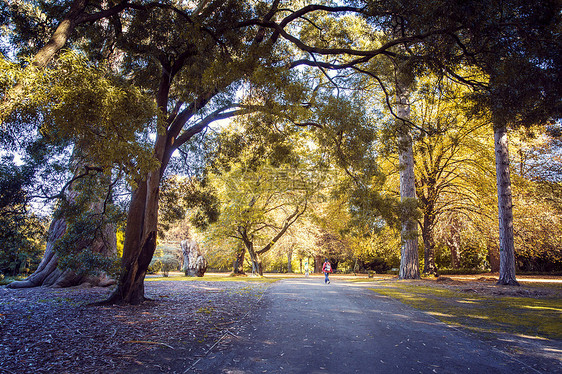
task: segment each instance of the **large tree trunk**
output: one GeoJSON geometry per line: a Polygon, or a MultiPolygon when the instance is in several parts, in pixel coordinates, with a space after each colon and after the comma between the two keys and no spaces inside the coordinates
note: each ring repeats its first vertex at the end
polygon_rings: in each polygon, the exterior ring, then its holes
{"type": "Polygon", "coordinates": [[[292,267],[292,262],[293,246],[291,246],[287,254],[288,265],[287,270],[288,273],[292,273],[293,272],[292,267]]]}
{"type": "MultiPolygon", "coordinates": [[[[13,282],[8,286],[12,288],[24,288],[41,286],[62,287],[70,287],[85,283],[100,286],[108,286],[114,284],[114,280],[110,278],[103,272],[97,275],[82,273],[77,273],[70,269],[59,269],[59,257],[57,253],[57,245],[59,241],[67,232],[67,217],[62,216],[52,220],[49,229],[45,253],[38,269],[25,280],[13,282]]],[[[114,225],[107,223],[99,222],[103,225],[93,238],[81,239],[72,242],[75,251],[87,250],[95,254],[100,254],[108,257],[116,255],[116,231],[114,225]]],[[[105,196],[89,196],[89,205],[90,217],[102,215],[105,208],[105,196]]],[[[68,190],[67,199],[69,204],[74,204],[82,193],[89,193],[75,189],[71,183],[68,190]]],[[[75,175],[79,174],[84,167],[83,159],[75,155],[75,175]]],[[[108,183],[105,177],[99,178],[94,176],[89,183],[108,183]]],[[[55,217],[61,214],[59,210],[55,217]]]]}
{"type": "Polygon", "coordinates": [[[156,247],[157,231],[156,227],[158,210],[159,180],[159,171],[150,172],[149,180],[141,182],[133,193],[129,210],[125,235],[122,263],[122,271],[117,288],[106,302],[111,303],[136,305],[145,301],[144,290],[144,279],[156,247]]]}
{"type": "Polygon", "coordinates": [[[203,277],[206,271],[207,267],[207,262],[201,252],[200,248],[198,244],[195,240],[187,239],[180,242],[183,258],[183,269],[185,276],[192,276],[203,277]]]}
{"type": "Polygon", "coordinates": [[[315,255],[314,258],[314,273],[322,273],[322,266],[323,262],[322,257],[321,255],[315,255]]]}
{"type": "Polygon", "coordinates": [[[458,240],[457,239],[459,238],[450,238],[452,239],[448,240],[448,244],[450,249],[451,259],[451,267],[454,269],[459,269],[460,267],[460,244],[458,240]]]}
{"type": "MultiPolygon", "coordinates": [[[[115,284],[115,280],[111,279],[104,272],[98,275],[86,274],[79,274],[69,269],[62,269],[58,267],[59,256],[56,252],[56,243],[66,232],[67,224],[63,218],[59,218],[52,221],[49,230],[49,234],[45,253],[41,262],[37,270],[25,280],[12,282],[7,286],[10,288],[25,288],[42,286],[49,287],[70,287],[86,283],[95,286],[109,286],[115,284]]],[[[102,237],[98,238],[95,242],[90,244],[90,249],[93,253],[111,256],[116,254],[116,234],[113,225],[107,225],[103,231],[102,237]]]]}
{"type": "Polygon", "coordinates": [[[406,212],[402,217],[401,242],[402,240],[401,253],[401,259],[399,275],[399,279],[420,279],[419,264],[417,222],[416,224],[414,213],[417,208],[417,203],[415,185],[413,144],[411,133],[409,92],[410,78],[404,76],[404,72],[398,71],[396,81],[397,108],[398,146],[399,158],[400,192],[401,202],[406,212]]]}
{"type": "Polygon", "coordinates": [[[245,274],[244,269],[244,260],[246,251],[246,247],[242,246],[236,253],[235,259],[233,265],[233,273],[242,275],[245,274]]]}
{"type": "Polygon", "coordinates": [[[253,274],[257,274],[261,276],[263,276],[263,270],[260,256],[258,252],[254,250],[253,243],[249,241],[245,242],[246,248],[250,256],[250,258],[252,266],[252,272],[253,274]]]}
{"type": "Polygon", "coordinates": [[[494,131],[497,186],[499,227],[500,255],[500,264],[498,284],[505,285],[519,285],[515,276],[515,256],[514,245],[513,224],[512,201],[509,162],[508,142],[507,129],[505,125],[496,125],[494,131]]]}
{"type": "Polygon", "coordinates": [[[6,287],[11,288],[23,288],[52,285],[51,276],[54,275],[55,280],[60,274],[60,270],[58,270],[58,257],[55,251],[54,246],[55,242],[63,236],[66,231],[66,223],[64,219],[61,218],[51,221],[45,253],[36,271],[23,281],[16,281],[11,283],[6,287]]]}

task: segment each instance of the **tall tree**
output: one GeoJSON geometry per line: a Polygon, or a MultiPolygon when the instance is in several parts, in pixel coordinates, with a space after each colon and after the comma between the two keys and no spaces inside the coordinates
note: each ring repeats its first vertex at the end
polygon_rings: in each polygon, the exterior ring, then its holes
{"type": "Polygon", "coordinates": [[[498,284],[509,285],[518,285],[515,275],[515,255],[513,231],[513,210],[507,132],[509,126],[526,126],[544,122],[562,116],[560,73],[562,60],[560,52],[562,48],[559,32],[562,3],[548,0],[530,3],[525,1],[514,0],[484,5],[482,11],[489,16],[480,25],[471,27],[472,37],[468,48],[480,52],[475,54],[473,60],[489,77],[483,89],[479,90],[481,99],[489,111],[494,130],[500,236],[500,272],[498,284]]]}

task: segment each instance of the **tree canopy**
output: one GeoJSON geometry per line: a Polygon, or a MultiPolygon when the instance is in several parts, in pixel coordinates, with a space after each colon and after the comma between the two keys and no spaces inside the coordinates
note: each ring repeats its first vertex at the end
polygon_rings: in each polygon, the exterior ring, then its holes
{"type": "MultiPolygon", "coordinates": [[[[222,237],[236,232],[249,252],[266,253],[310,207],[308,200],[322,189],[318,186],[295,186],[315,179],[306,175],[309,170],[328,170],[323,177],[334,175],[334,190],[325,192],[325,198],[349,203],[340,225],[325,226],[318,242],[349,243],[365,248],[401,228],[400,278],[419,278],[418,229],[420,225],[428,270],[433,273],[432,246],[464,246],[451,229],[495,214],[489,204],[483,209],[477,172],[489,171],[490,143],[485,140],[484,124],[494,130],[500,241],[500,282],[516,285],[512,204],[507,132],[520,127],[543,126],[560,119],[560,3],[555,1],[341,1],[155,1],[135,0],[113,1],[76,0],[52,2],[5,2],[0,9],[0,21],[3,27],[0,84],[2,139],[7,149],[25,151],[36,159],[66,160],[66,190],[82,175],[101,173],[113,183],[126,182],[128,212],[121,269],[117,289],[108,302],[139,303],[144,300],[143,280],[156,248],[158,232],[198,206],[200,227],[217,220],[222,237]],[[194,188],[183,207],[172,202],[185,193],[169,174],[182,172],[179,159],[199,166],[190,181],[215,187],[219,201],[194,188]],[[276,181],[265,176],[282,175],[286,166],[294,170],[295,180],[276,181]],[[264,241],[256,252],[250,233],[264,241]],[[76,159],[81,158],[79,171],[71,169],[76,159]],[[222,215],[212,216],[220,201],[222,215]],[[268,234],[258,234],[256,227],[268,228],[268,234]],[[224,121],[247,125],[237,127],[224,125],[224,121]]],[[[559,181],[541,181],[541,188],[553,187],[550,196],[556,201],[559,181]]],[[[538,183],[522,173],[518,177],[538,183]]]]}

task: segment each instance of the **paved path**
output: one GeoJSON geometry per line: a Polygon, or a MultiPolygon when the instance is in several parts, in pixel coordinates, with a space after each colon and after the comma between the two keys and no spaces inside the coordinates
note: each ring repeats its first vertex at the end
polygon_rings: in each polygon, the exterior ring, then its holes
{"type": "MultiPolygon", "coordinates": [[[[199,361],[190,371],[196,373],[254,374],[265,373],[431,373],[534,373],[540,372],[481,341],[469,335],[446,326],[428,315],[389,298],[379,295],[358,284],[336,280],[327,285],[317,278],[283,280],[273,285],[268,291],[264,305],[243,332],[199,361]]],[[[549,367],[549,373],[562,372],[561,366],[549,367]]]]}

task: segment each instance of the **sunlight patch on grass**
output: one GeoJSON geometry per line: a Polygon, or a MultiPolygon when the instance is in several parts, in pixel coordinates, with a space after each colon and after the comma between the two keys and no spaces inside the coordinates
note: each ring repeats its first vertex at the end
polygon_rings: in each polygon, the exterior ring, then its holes
{"type": "Polygon", "coordinates": [[[446,314],[438,312],[427,312],[427,314],[429,314],[433,316],[445,317],[454,318],[455,316],[448,314],[446,314]]]}
{"type": "Polygon", "coordinates": [[[478,303],[477,300],[471,299],[464,299],[460,300],[457,300],[458,303],[467,304],[476,304],[478,303]]]}
{"type": "Polygon", "coordinates": [[[549,307],[541,306],[524,306],[522,307],[528,309],[545,310],[549,310],[556,311],[560,313],[562,313],[562,309],[558,308],[549,307]]]}
{"type": "Polygon", "coordinates": [[[527,297],[488,296],[473,296],[466,298],[466,293],[424,286],[418,286],[412,283],[392,282],[379,282],[373,284],[372,291],[398,300],[417,309],[427,312],[443,322],[464,327],[476,332],[488,334],[494,334],[498,332],[506,332],[516,334],[558,339],[562,339],[562,321],[560,314],[562,307],[562,299],[538,299],[527,297]]]}

